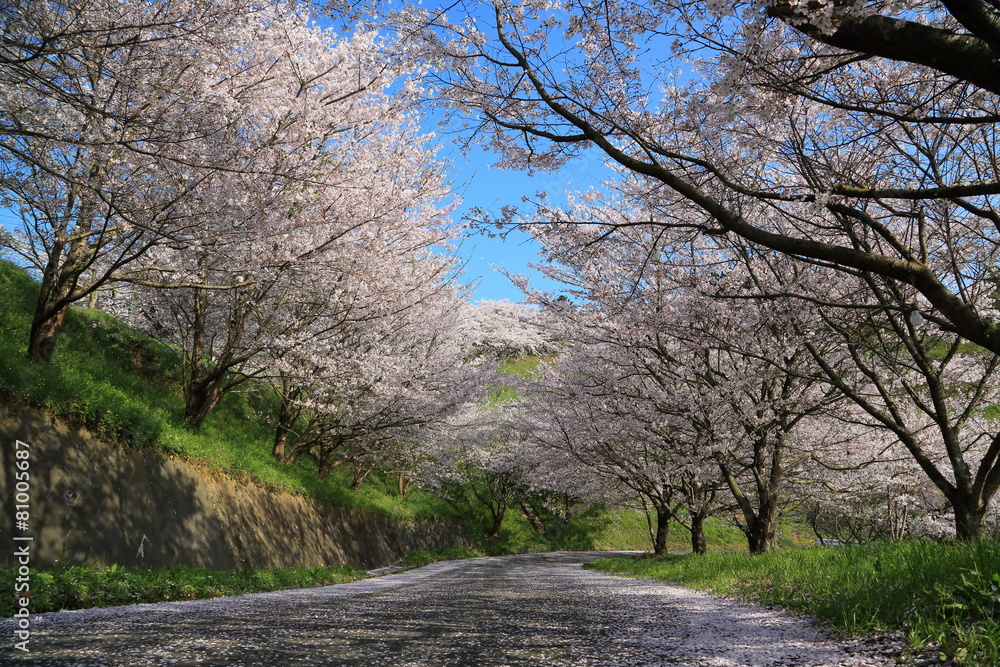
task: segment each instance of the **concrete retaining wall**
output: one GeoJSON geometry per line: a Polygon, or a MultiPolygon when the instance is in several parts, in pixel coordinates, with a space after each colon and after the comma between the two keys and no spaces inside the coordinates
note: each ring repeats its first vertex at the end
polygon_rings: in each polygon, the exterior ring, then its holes
{"type": "Polygon", "coordinates": [[[287,494],[274,494],[254,485],[219,475],[209,475],[189,464],[165,458],[153,452],[128,450],[97,440],[84,431],[71,429],[36,410],[14,410],[0,405],[0,501],[0,544],[7,545],[0,554],[0,567],[13,566],[13,536],[31,536],[31,567],[47,569],[55,560],[158,567],[178,563],[221,569],[348,564],[367,569],[389,565],[410,550],[464,545],[466,537],[461,525],[445,522],[396,522],[384,517],[287,494]],[[18,439],[29,445],[29,531],[14,530],[18,439]]]}

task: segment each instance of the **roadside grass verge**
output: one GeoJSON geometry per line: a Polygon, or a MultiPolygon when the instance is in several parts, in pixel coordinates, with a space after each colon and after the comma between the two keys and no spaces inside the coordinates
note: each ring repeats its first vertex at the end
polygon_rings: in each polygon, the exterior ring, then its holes
{"type": "Polygon", "coordinates": [[[602,559],[589,564],[588,568],[621,575],[677,583],[714,593],[811,615],[828,623],[834,631],[846,635],[902,630],[913,653],[976,667],[1000,665],[1000,542],[985,539],[971,543],[915,541],[857,546],[781,550],[762,556],[739,553],[716,553],[701,557],[689,555],[652,559],[602,559]]]}
{"type": "MultiPolygon", "coordinates": [[[[68,567],[56,567],[49,571],[30,571],[31,598],[28,607],[31,613],[181,600],[190,600],[262,592],[333,585],[368,578],[366,572],[350,567],[296,567],[266,570],[259,569],[225,572],[180,565],[159,569],[129,568],[114,566],[104,568],[90,565],[77,565],[68,567]]],[[[15,609],[16,597],[15,588],[16,568],[0,571],[0,590],[8,592],[0,598],[0,615],[10,617],[15,609]]]]}
{"type": "Polygon", "coordinates": [[[651,549],[651,541],[646,530],[646,520],[642,513],[632,509],[613,507],[596,504],[576,511],[568,524],[560,517],[542,515],[545,532],[541,536],[533,528],[519,507],[512,507],[507,512],[497,537],[488,537],[490,518],[480,504],[467,498],[455,498],[453,507],[464,519],[472,546],[483,555],[496,556],[523,553],[536,553],[556,551],[611,551],[630,550],[647,551],[651,549]]]}

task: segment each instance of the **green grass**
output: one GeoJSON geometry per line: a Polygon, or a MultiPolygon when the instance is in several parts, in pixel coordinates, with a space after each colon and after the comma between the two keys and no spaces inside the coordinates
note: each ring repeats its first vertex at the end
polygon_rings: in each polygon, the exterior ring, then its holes
{"type": "MultiPolygon", "coordinates": [[[[126,568],[117,566],[106,567],[78,565],[64,568],[58,567],[48,572],[30,571],[31,598],[28,608],[31,613],[178,600],[189,600],[268,591],[331,585],[367,578],[365,572],[349,567],[299,567],[268,570],[261,569],[224,572],[179,565],[161,569],[126,568]]],[[[15,569],[0,571],[0,590],[7,591],[0,599],[0,616],[10,616],[15,608],[15,569]]]]}
{"type": "MultiPolygon", "coordinates": [[[[500,555],[564,550],[603,551],[631,550],[648,552],[653,549],[645,514],[632,509],[594,505],[576,512],[568,526],[559,518],[544,516],[547,529],[546,536],[538,536],[517,506],[508,511],[497,538],[491,539],[485,536],[490,522],[488,516],[471,501],[466,501],[457,512],[465,517],[471,540],[477,549],[486,555],[500,555]]],[[[746,550],[746,540],[742,532],[730,523],[711,517],[706,523],[706,536],[710,551],[746,550]]],[[[690,533],[676,522],[670,528],[667,544],[670,551],[690,551],[690,533]]],[[[783,528],[787,533],[796,530],[795,526],[787,526],[783,528]]]]}
{"type": "Polygon", "coordinates": [[[848,635],[897,630],[905,632],[912,651],[979,667],[1000,664],[1000,542],[984,540],[973,543],[937,543],[922,541],[859,546],[803,549],[783,549],[760,557],[742,553],[718,553],[705,556],[671,556],[661,559],[601,559],[587,567],[617,574],[673,582],[727,596],[731,596],[814,616],[828,622],[835,631],[848,635]]]}
{"type": "MultiPolygon", "coordinates": [[[[745,535],[736,526],[717,517],[709,517],[704,523],[704,533],[709,551],[747,550],[747,541],[745,535]]],[[[691,549],[690,532],[682,526],[673,524],[668,535],[668,550],[675,551],[687,551],[691,549]]]]}
{"type": "Polygon", "coordinates": [[[498,367],[498,370],[502,373],[510,375],[516,375],[527,378],[533,377],[537,373],[539,365],[543,363],[551,363],[552,357],[527,356],[521,358],[509,360],[498,367]]]}

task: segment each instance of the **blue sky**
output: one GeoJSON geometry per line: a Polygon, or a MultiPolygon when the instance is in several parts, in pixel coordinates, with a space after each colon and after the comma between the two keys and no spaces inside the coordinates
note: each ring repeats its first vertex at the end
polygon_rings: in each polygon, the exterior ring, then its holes
{"type": "MultiPolygon", "coordinates": [[[[455,217],[460,218],[473,208],[482,208],[498,214],[504,205],[519,205],[523,196],[530,196],[540,191],[547,192],[550,201],[562,202],[567,191],[581,191],[596,187],[611,174],[596,155],[585,155],[568,164],[557,173],[537,173],[533,176],[520,172],[497,169],[491,166],[498,156],[487,151],[476,151],[469,157],[461,157],[445,143],[441,152],[442,158],[454,160],[453,191],[463,199],[455,217]]],[[[561,285],[528,268],[528,264],[540,262],[539,247],[528,234],[513,230],[505,239],[478,235],[471,237],[460,254],[468,260],[463,276],[464,282],[479,284],[471,300],[524,300],[521,292],[497,269],[501,267],[513,273],[528,276],[533,287],[546,291],[558,292],[561,285]]]]}
{"type": "MultiPolygon", "coordinates": [[[[475,290],[471,300],[497,300],[522,301],[522,294],[500,270],[502,268],[517,274],[530,276],[533,285],[546,289],[557,289],[558,285],[528,268],[529,264],[539,262],[538,246],[529,235],[516,230],[503,238],[477,234],[469,238],[461,249],[460,256],[467,259],[462,281],[473,285],[475,290]]],[[[538,190],[541,179],[519,172],[500,170],[489,166],[491,158],[487,157],[459,167],[453,176],[453,189],[463,201],[455,215],[460,219],[472,209],[479,207],[498,214],[504,205],[518,205],[522,196],[532,194],[538,190]]]]}

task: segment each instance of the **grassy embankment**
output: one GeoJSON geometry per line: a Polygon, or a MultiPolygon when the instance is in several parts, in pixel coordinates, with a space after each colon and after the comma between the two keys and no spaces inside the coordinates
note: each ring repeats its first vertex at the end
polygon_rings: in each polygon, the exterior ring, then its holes
{"type": "Polygon", "coordinates": [[[903,631],[914,654],[979,667],[1000,665],[1000,542],[985,540],[973,544],[959,543],[906,542],[848,547],[785,549],[760,557],[742,553],[718,553],[705,556],[672,556],[662,559],[603,559],[588,567],[611,573],[670,582],[814,616],[826,622],[838,633],[852,635],[883,631],[903,631]]]}

